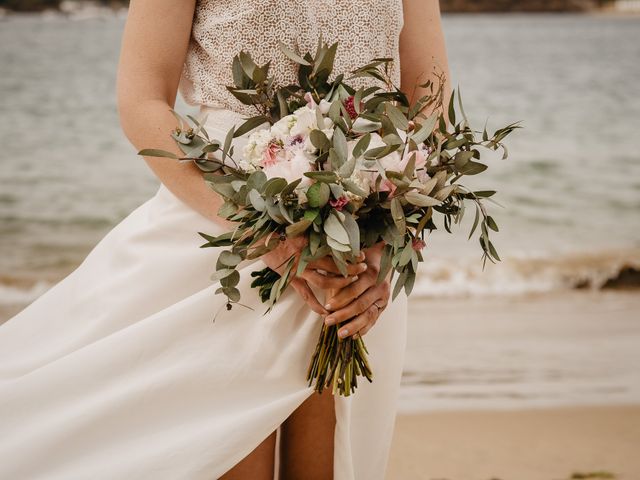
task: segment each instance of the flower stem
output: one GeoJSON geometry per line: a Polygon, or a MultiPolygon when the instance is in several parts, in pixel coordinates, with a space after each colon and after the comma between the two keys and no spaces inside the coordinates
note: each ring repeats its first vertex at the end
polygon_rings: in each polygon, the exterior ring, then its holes
{"type": "Polygon", "coordinates": [[[368,352],[361,337],[340,339],[338,335],[339,325],[328,326],[323,323],[318,342],[307,371],[307,378],[310,386],[315,384],[315,390],[320,393],[326,388],[331,388],[333,394],[339,393],[340,395],[347,396],[351,395],[357,387],[357,376],[363,376],[371,383],[373,374],[367,359],[368,352]]]}

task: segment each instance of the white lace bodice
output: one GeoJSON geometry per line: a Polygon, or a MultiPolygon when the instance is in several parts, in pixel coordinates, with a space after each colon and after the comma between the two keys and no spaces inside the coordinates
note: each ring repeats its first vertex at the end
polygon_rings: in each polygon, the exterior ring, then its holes
{"type": "MultiPolygon", "coordinates": [[[[301,53],[314,52],[320,33],[328,43],[339,42],[333,74],[346,73],[376,57],[390,57],[398,60],[393,63],[392,79],[398,86],[400,78],[399,53],[399,37],[403,22],[402,0],[197,0],[190,43],[179,89],[188,103],[224,108],[246,114],[252,114],[256,112],[238,101],[224,88],[232,83],[231,68],[233,57],[242,50],[248,51],[259,65],[271,60],[271,72],[277,84],[284,85],[296,81],[296,64],[283,55],[278,48],[278,41],[282,41],[291,48],[301,53]]],[[[372,80],[359,79],[353,85],[372,84],[372,80]]]]}

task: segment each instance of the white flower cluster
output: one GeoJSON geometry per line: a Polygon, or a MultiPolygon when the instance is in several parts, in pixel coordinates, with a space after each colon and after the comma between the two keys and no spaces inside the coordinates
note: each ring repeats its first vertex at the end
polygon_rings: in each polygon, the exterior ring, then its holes
{"type": "MultiPolygon", "coordinates": [[[[310,134],[313,130],[320,129],[331,141],[335,127],[331,119],[326,116],[332,103],[322,99],[318,105],[308,96],[308,104],[281,119],[269,128],[257,130],[251,133],[243,150],[243,158],[238,165],[245,171],[254,171],[261,168],[268,178],[281,177],[290,182],[303,178],[297,191],[299,196],[305,198],[304,193],[312,181],[303,174],[316,169],[317,148],[311,143],[310,134]]],[[[385,171],[403,171],[411,156],[402,151],[395,151],[383,157],[376,162],[366,161],[361,157],[356,159],[356,166],[349,180],[363,191],[369,192],[375,189],[377,177],[382,177],[379,187],[379,191],[394,191],[395,185],[386,178],[385,171]]],[[[429,152],[422,148],[416,151],[416,175],[422,182],[428,179],[425,168],[429,152]]],[[[377,133],[372,133],[368,148],[384,147],[385,143],[377,133]]],[[[353,158],[353,151],[358,139],[348,141],[348,158],[353,158]]],[[[360,199],[356,194],[345,193],[352,200],[360,199]]]]}

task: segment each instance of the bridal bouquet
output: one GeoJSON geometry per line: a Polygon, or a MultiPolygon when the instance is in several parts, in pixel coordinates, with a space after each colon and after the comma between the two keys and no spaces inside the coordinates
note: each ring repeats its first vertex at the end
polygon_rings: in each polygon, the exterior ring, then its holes
{"type": "MultiPolygon", "coordinates": [[[[476,208],[470,238],[480,225],[478,236],[484,262],[500,260],[488,234],[499,229],[483,204],[495,191],[471,191],[458,182],[464,176],[481,174],[488,166],[480,162],[481,150],[504,148],[502,140],[518,126],[513,123],[490,134],[471,130],[458,91],[445,103],[442,74],[421,86],[427,93],[413,103],[389,78],[390,59],[380,58],[354,70],[347,79],[341,74],[330,80],[337,44],[328,45],[320,41],[315,54],[298,55],[281,44],[282,53],[299,65],[298,85],[277,86],[269,75],[269,64],[257,66],[248,53],[242,52],[234,58],[232,69],[235,85],[227,88],[241,103],[255,107],[257,114],[229,132],[223,142],[208,137],[204,120],[176,115],[181,125],[171,133],[184,155],[180,160],[194,162],[204,173],[204,180],[225,200],[218,215],[237,224],[235,229],[217,237],[199,233],[207,241],[202,247],[229,247],[219,255],[213,280],[221,282],[216,292],[226,296],[228,309],[240,301],[238,265],[244,260],[259,258],[288,238],[303,237],[306,245],[300,254],[289,258],[281,275],[267,268],[251,275],[262,299],[271,309],[294,276],[303,272],[310,261],[329,255],[346,277],[348,263],[358,258],[361,249],[385,242],[378,282],[391,275],[394,298],[403,290],[410,295],[429,232],[436,230],[436,220],[450,233],[452,224],[460,222],[468,202],[476,208]],[[348,81],[362,76],[377,80],[380,86],[354,88],[348,81]],[[248,141],[239,155],[233,150],[232,139],[248,133],[248,141]]],[[[324,326],[310,363],[307,380],[320,392],[326,387],[347,397],[355,390],[359,376],[373,380],[362,337],[340,339],[337,334],[340,325],[324,326]]],[[[150,149],[140,151],[140,155],[179,158],[171,152],[150,149]]]]}

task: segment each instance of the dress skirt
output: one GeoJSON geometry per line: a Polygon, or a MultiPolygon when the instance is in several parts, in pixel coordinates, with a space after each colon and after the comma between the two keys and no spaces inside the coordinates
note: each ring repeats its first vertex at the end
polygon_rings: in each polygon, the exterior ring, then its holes
{"type": "MultiPolygon", "coordinates": [[[[213,480],[228,471],[273,432],[315,390],[306,383],[306,371],[323,322],[290,288],[268,315],[251,284],[250,272],[265,267],[259,260],[245,265],[241,272],[242,301],[252,309],[237,306],[227,313],[223,296],[213,294],[218,285],[210,280],[220,249],[201,249],[200,231],[214,235],[222,233],[224,228],[194,211],[161,185],[155,195],[128,215],[104,237],[74,271],[0,328],[0,479],[13,480],[213,480]]],[[[334,396],[336,415],[334,470],[336,480],[383,480],[393,432],[406,339],[406,297],[402,293],[384,312],[365,338],[374,374],[373,384],[362,380],[353,397],[334,396]]],[[[207,128],[211,137],[222,138],[238,117],[229,111],[206,108],[208,115],[207,128]]]]}

